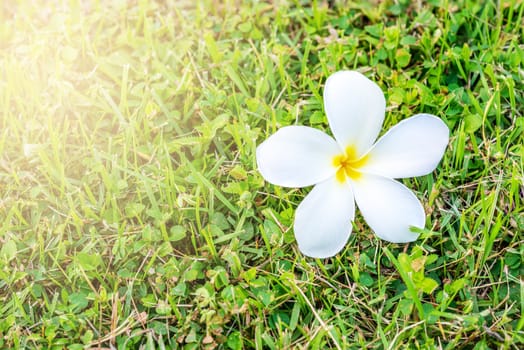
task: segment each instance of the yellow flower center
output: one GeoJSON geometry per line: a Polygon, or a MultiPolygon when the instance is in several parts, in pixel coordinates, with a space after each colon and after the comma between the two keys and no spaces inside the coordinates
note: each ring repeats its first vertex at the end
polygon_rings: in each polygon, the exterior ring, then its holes
{"type": "Polygon", "coordinates": [[[355,147],[353,146],[348,146],[343,154],[338,155],[333,158],[333,165],[338,169],[336,173],[336,177],[339,182],[344,182],[347,176],[355,181],[361,177],[361,172],[358,171],[358,169],[367,163],[369,157],[368,155],[358,158],[355,147]]]}

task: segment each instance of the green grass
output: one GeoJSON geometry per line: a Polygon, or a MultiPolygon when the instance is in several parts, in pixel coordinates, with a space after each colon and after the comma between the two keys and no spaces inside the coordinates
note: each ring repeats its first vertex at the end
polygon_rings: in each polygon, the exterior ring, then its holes
{"type": "Polygon", "coordinates": [[[355,3],[288,1],[269,3],[229,1],[136,1],[86,2],[74,1],[4,1],[0,6],[0,348],[101,348],[348,349],[374,348],[467,349],[518,349],[524,347],[524,254],[523,247],[524,215],[524,41],[524,3],[519,0],[493,2],[457,1],[355,3]],[[255,147],[280,127],[296,123],[328,130],[321,97],[325,78],[339,69],[358,69],[379,84],[385,93],[388,107],[384,129],[418,112],[437,114],[451,129],[451,140],[440,166],[430,175],[404,181],[424,203],[427,215],[426,228],[416,242],[404,246],[378,240],[357,213],[354,232],[344,250],[333,259],[317,260],[304,257],[298,250],[292,231],[293,211],[309,191],[276,187],[265,183],[256,169],[255,147]]]}

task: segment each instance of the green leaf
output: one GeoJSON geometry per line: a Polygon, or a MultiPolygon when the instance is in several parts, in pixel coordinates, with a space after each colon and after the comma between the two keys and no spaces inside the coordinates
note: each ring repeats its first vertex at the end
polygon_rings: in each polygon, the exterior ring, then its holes
{"type": "Polygon", "coordinates": [[[269,290],[261,289],[256,292],[258,300],[262,302],[266,308],[272,301],[273,301],[274,297],[272,293],[269,290]]]}
{"type": "Polygon", "coordinates": [[[407,288],[406,293],[413,300],[419,315],[422,319],[424,316],[424,311],[421,302],[419,298],[417,289],[412,280],[410,272],[408,269],[410,268],[410,258],[404,253],[400,253],[397,261],[394,256],[386,247],[383,248],[384,252],[392,263],[396,268],[405,284],[407,288]]]}
{"type": "Polygon", "coordinates": [[[377,38],[380,38],[382,35],[383,29],[382,31],[383,25],[382,23],[377,23],[379,24],[365,26],[365,31],[377,38]]]}
{"type": "Polygon", "coordinates": [[[247,177],[247,173],[245,169],[241,166],[239,165],[234,166],[229,172],[230,177],[231,176],[236,180],[245,180],[247,177]]]}
{"type": "Polygon", "coordinates": [[[156,313],[157,313],[160,315],[167,315],[171,313],[172,308],[171,308],[170,304],[162,300],[159,300],[155,308],[156,313]]]}
{"type": "Polygon", "coordinates": [[[212,224],[223,230],[225,230],[229,228],[230,227],[230,223],[228,221],[226,217],[223,213],[219,212],[215,212],[211,217],[211,224],[212,224]]]}
{"type": "Polygon", "coordinates": [[[257,272],[256,267],[255,269],[254,267],[247,270],[242,273],[242,276],[247,283],[248,281],[248,283],[256,278],[257,272]]]}
{"type": "Polygon", "coordinates": [[[243,344],[241,334],[237,331],[234,332],[228,335],[227,340],[227,344],[229,348],[235,350],[239,350],[243,348],[243,344]]]}
{"type": "Polygon", "coordinates": [[[400,32],[400,28],[397,26],[392,26],[384,29],[384,37],[385,39],[384,46],[389,50],[396,48],[398,44],[399,40],[400,32]]]}
{"type": "Polygon", "coordinates": [[[240,181],[242,182],[231,182],[226,185],[222,187],[222,191],[226,193],[239,195],[241,194],[248,189],[248,184],[244,181],[240,181]]]}
{"type": "Polygon", "coordinates": [[[426,293],[426,294],[430,294],[438,287],[438,283],[434,280],[431,278],[427,277],[423,279],[423,281],[417,286],[422,289],[422,291],[426,293]]]}
{"type": "Polygon", "coordinates": [[[316,111],[312,113],[309,120],[311,124],[320,124],[324,123],[325,119],[325,114],[319,111],[316,111]]]}
{"type": "Polygon", "coordinates": [[[172,254],[173,250],[173,248],[170,242],[166,241],[162,243],[156,252],[160,257],[164,257],[170,254],[172,254]]]}
{"type": "Polygon", "coordinates": [[[400,40],[400,44],[404,46],[406,46],[413,45],[417,43],[417,38],[411,35],[409,35],[402,37],[402,39],[400,40]]]}
{"type": "Polygon", "coordinates": [[[400,253],[398,257],[398,262],[402,270],[408,272],[408,271],[412,271],[411,260],[411,259],[408,255],[404,253],[400,253]]]}
{"type": "Polygon", "coordinates": [[[160,230],[156,228],[150,226],[146,226],[143,230],[142,233],[142,237],[144,241],[149,242],[158,242],[162,240],[162,234],[160,230]]]}
{"type": "Polygon", "coordinates": [[[76,292],[78,293],[73,293],[68,296],[68,301],[71,305],[73,309],[73,312],[78,312],[82,310],[87,307],[88,303],[88,301],[87,297],[84,293],[80,292],[76,292]]]}
{"type": "Polygon", "coordinates": [[[84,344],[88,344],[89,343],[93,340],[94,336],[94,335],[93,331],[89,330],[86,330],[82,336],[80,338],[84,344]]]}
{"type": "Polygon", "coordinates": [[[187,292],[187,287],[186,283],[182,282],[180,282],[171,290],[171,294],[177,296],[186,296],[187,292]]]}
{"type": "Polygon", "coordinates": [[[413,300],[412,300],[408,298],[404,298],[400,300],[398,304],[398,308],[403,315],[406,316],[410,315],[412,311],[413,307],[413,300]]]}
{"type": "Polygon", "coordinates": [[[145,206],[141,203],[137,203],[131,202],[133,203],[128,203],[125,208],[125,212],[127,217],[133,217],[137,216],[141,213],[142,213],[145,208],[145,206]]]}
{"type": "Polygon", "coordinates": [[[2,258],[7,261],[9,261],[15,258],[16,256],[17,250],[16,243],[12,240],[8,240],[2,247],[0,251],[0,258],[2,258]]]}
{"type": "Polygon", "coordinates": [[[102,259],[100,255],[98,254],[90,254],[82,252],[80,252],[76,255],[75,259],[82,269],[86,271],[96,270],[98,266],[102,265],[102,259]]]}
{"type": "Polygon", "coordinates": [[[140,299],[143,306],[148,307],[155,307],[157,304],[157,298],[152,294],[148,294],[140,299]]]}
{"type": "Polygon", "coordinates": [[[461,55],[463,60],[467,62],[470,58],[472,52],[467,43],[464,43],[464,44],[461,51],[461,55]]]}
{"type": "Polygon", "coordinates": [[[473,133],[479,129],[482,125],[482,118],[480,115],[476,114],[471,114],[466,116],[464,120],[465,124],[465,131],[469,133],[473,133]]]}
{"type": "Polygon", "coordinates": [[[397,65],[401,68],[403,68],[409,65],[411,59],[411,55],[408,49],[402,48],[401,48],[396,51],[396,59],[397,65]]]}
{"type": "Polygon", "coordinates": [[[212,32],[207,32],[203,33],[203,38],[205,42],[208,52],[211,57],[212,61],[216,63],[220,61],[222,57],[222,55],[213,36],[212,32]]]}
{"type": "Polygon", "coordinates": [[[170,228],[170,232],[169,239],[171,241],[178,241],[184,239],[186,235],[186,230],[183,226],[179,225],[175,225],[170,228]]]}
{"type": "Polygon", "coordinates": [[[239,24],[238,29],[243,33],[247,33],[251,31],[252,29],[252,24],[249,20],[248,22],[246,22],[239,24]]]}
{"type": "Polygon", "coordinates": [[[438,255],[436,254],[431,254],[427,256],[426,257],[425,266],[427,266],[433,263],[438,260],[438,255]]]}
{"type": "Polygon", "coordinates": [[[439,317],[438,313],[434,312],[435,310],[434,306],[432,304],[426,303],[422,305],[425,313],[425,319],[428,323],[429,324],[434,324],[438,321],[439,317]]]}
{"type": "Polygon", "coordinates": [[[361,284],[367,287],[369,287],[373,285],[375,281],[374,280],[369,273],[364,272],[360,274],[360,280],[359,280],[361,284]]]}
{"type": "Polygon", "coordinates": [[[458,292],[458,291],[462,290],[467,283],[467,280],[464,278],[460,278],[450,283],[452,284],[447,285],[445,289],[449,294],[453,294],[458,292]]]}

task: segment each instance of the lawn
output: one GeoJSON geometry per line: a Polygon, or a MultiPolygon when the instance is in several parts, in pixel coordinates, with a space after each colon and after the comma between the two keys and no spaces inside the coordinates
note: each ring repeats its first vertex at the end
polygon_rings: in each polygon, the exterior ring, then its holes
{"type": "Polygon", "coordinates": [[[524,345],[524,83],[524,1],[518,0],[482,1],[268,1],[86,1],[19,1],[0,2],[0,348],[235,349],[521,349],[524,345]],[[308,258],[299,251],[293,230],[294,210],[312,188],[286,188],[268,184],[257,170],[255,148],[284,125],[309,125],[330,133],[321,97],[327,77],[340,69],[357,70],[378,84],[386,96],[387,109],[383,131],[418,112],[437,115],[450,128],[450,141],[438,168],[429,175],[402,180],[425,206],[426,225],[415,243],[393,244],[377,238],[357,210],[350,239],[340,254],[328,259],[308,258]]]}

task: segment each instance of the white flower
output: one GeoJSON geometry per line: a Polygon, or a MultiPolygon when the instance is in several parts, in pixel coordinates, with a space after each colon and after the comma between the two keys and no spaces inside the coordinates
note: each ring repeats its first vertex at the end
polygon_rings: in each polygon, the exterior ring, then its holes
{"type": "Polygon", "coordinates": [[[294,232],[300,250],[307,256],[323,258],[335,255],[344,247],[350,235],[355,211],[355,201],[367,223],[379,237],[390,242],[401,243],[415,241],[418,236],[410,227],[423,228],[425,223],[425,214],[421,204],[413,193],[401,183],[392,179],[425,175],[434,170],[442,157],[449,139],[449,129],[439,118],[428,114],[419,114],[400,122],[374,143],[381,129],[385,113],[385,98],[379,86],[357,71],[339,71],[327,79],[324,91],[325,110],[334,138],[316,129],[304,126],[284,126],[257,147],[256,155],[259,171],[268,182],[279,186],[296,187],[315,186],[298,207],[295,214],[294,232]]]}

